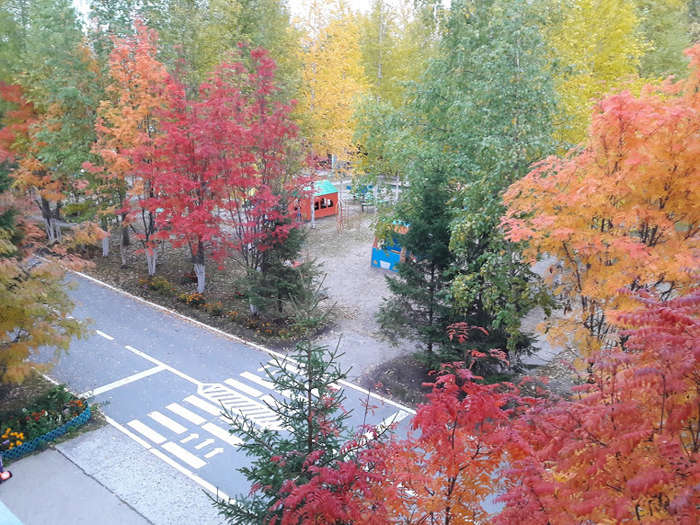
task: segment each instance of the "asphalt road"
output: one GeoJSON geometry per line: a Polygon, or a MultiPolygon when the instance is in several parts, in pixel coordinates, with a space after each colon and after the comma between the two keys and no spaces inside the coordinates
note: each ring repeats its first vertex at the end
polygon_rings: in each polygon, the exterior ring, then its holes
{"type": "MultiPolygon", "coordinates": [[[[75,392],[89,397],[100,404],[111,425],[162,460],[209,491],[234,495],[249,492],[248,483],[237,470],[248,461],[237,445],[241,441],[228,433],[228,426],[221,416],[221,405],[245,414],[261,427],[280,428],[275,415],[264,403],[285,394],[274,390],[263,368],[271,362],[272,355],[256,345],[251,345],[182,317],[83,277],[71,275],[76,287],[69,293],[76,304],[74,316],[80,319],[91,319],[93,332],[87,339],[73,341],[68,353],[60,355],[49,375],[75,392]]],[[[349,383],[342,383],[347,399],[345,408],[351,410],[349,423],[357,428],[366,420],[368,424],[381,425],[388,421],[397,421],[395,432],[403,435],[407,430],[412,410],[374,395],[369,395],[369,403],[376,408],[365,415],[366,391],[349,383]]],[[[40,359],[49,360],[53,355],[47,350],[40,359]]]]}

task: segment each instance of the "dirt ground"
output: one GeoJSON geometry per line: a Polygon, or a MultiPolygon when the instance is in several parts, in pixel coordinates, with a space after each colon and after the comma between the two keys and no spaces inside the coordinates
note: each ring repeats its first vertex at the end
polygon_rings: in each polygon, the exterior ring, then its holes
{"type": "Polygon", "coordinates": [[[370,263],[373,238],[372,220],[377,216],[370,210],[362,211],[358,203],[346,202],[348,213],[342,229],[338,228],[336,217],[329,217],[316,221],[315,229],[310,229],[305,256],[322,263],[322,269],[326,274],[325,284],[331,303],[335,304],[335,326],[320,337],[318,342],[334,347],[340,338],[340,349],[345,353],[341,360],[342,367],[350,369],[349,377],[357,381],[374,368],[394,358],[415,352],[417,348],[415,344],[407,342],[395,347],[380,338],[375,315],[384,298],[389,295],[386,278],[391,272],[373,267],[370,263]]]}
{"type": "MultiPolygon", "coordinates": [[[[370,262],[373,239],[373,221],[377,217],[373,209],[362,210],[360,204],[346,198],[344,219],[341,228],[336,216],[317,219],[314,228],[307,222],[308,240],[301,254],[304,259],[317,261],[326,275],[324,283],[329,297],[328,305],[334,305],[334,323],[318,337],[317,342],[332,348],[338,345],[343,353],[340,359],[341,368],[348,371],[348,378],[369,388],[411,403],[420,402],[426,389],[420,385],[431,379],[413,355],[419,349],[416,342],[404,341],[395,347],[380,337],[375,315],[384,298],[389,296],[386,278],[392,272],[372,267],[370,262]]],[[[288,350],[291,345],[289,341],[266,336],[264,332],[232,321],[225,316],[216,316],[145,288],[138,280],[146,276],[145,255],[136,253],[136,239],[127,256],[128,270],[121,269],[117,243],[113,237],[110,257],[95,256],[95,266],[89,271],[101,279],[128,291],[245,338],[257,341],[279,350],[288,350]]],[[[207,301],[223,301],[226,311],[233,308],[247,309],[231,283],[242,271],[234,259],[229,259],[220,267],[211,261],[207,262],[207,301]]],[[[168,246],[159,255],[157,274],[178,286],[178,291],[194,291],[194,284],[185,277],[192,269],[186,249],[174,249],[168,246]]],[[[551,376],[557,389],[566,390],[570,383],[565,365],[558,365],[563,352],[541,340],[536,353],[526,361],[533,373],[551,376]]],[[[524,319],[524,327],[532,332],[542,318],[542,312],[534,311],[524,319]]]]}

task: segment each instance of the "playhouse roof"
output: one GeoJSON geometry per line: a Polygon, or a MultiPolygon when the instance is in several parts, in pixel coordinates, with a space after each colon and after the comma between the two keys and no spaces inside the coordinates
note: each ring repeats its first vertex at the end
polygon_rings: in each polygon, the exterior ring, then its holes
{"type": "Polygon", "coordinates": [[[330,194],[338,192],[337,188],[328,180],[318,180],[314,182],[314,196],[318,196],[330,194]]]}

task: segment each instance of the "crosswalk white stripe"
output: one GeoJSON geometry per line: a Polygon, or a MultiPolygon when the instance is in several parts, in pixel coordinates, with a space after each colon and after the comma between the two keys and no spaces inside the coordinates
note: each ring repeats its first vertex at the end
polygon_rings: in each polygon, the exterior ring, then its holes
{"type": "Polygon", "coordinates": [[[212,423],[207,423],[201,427],[218,438],[234,447],[239,445],[244,442],[236,436],[231,434],[226,430],[212,423]]]}
{"type": "Polygon", "coordinates": [[[196,425],[200,425],[205,422],[205,419],[177,403],[172,403],[165,408],[196,425]]]}
{"type": "Polygon", "coordinates": [[[183,399],[187,402],[208,413],[212,415],[218,416],[221,414],[222,410],[214,405],[205,401],[198,397],[193,395],[191,395],[183,399]]]}
{"type": "Polygon", "coordinates": [[[112,390],[125,385],[139,380],[164,370],[166,369],[159,365],[141,372],[133,374],[113,382],[82,393],[80,397],[86,398],[95,396],[112,390]]]}
{"type": "Polygon", "coordinates": [[[113,341],[114,339],[115,338],[99,330],[95,330],[96,334],[97,334],[108,340],[113,341]]]}
{"type": "Polygon", "coordinates": [[[225,383],[239,390],[255,397],[258,397],[262,395],[262,392],[254,388],[244,384],[243,383],[231,378],[229,378],[224,380],[225,383]]]}
{"type": "Polygon", "coordinates": [[[194,468],[198,469],[207,464],[205,461],[194,455],[189,452],[175,443],[171,442],[168,442],[161,446],[164,449],[180,459],[194,468]]]}
{"type": "Polygon", "coordinates": [[[262,378],[250,372],[246,371],[239,374],[243,377],[266,388],[274,390],[274,385],[273,383],[262,378]]]}
{"type": "Polygon", "coordinates": [[[153,411],[148,414],[153,420],[159,423],[177,434],[183,434],[187,429],[182,425],[161,413],[157,411],[153,411]]]}
{"type": "Polygon", "coordinates": [[[143,435],[155,443],[160,444],[166,441],[166,438],[143,423],[138,420],[134,419],[126,424],[143,435]]]}

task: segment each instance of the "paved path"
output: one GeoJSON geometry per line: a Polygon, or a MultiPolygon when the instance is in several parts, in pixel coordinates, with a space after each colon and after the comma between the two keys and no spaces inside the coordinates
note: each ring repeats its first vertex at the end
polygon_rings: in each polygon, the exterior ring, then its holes
{"type": "MultiPolygon", "coordinates": [[[[248,483],[236,469],[248,463],[238,446],[239,438],[230,435],[225,421],[220,417],[221,406],[240,411],[251,418],[261,427],[278,428],[280,424],[264,402],[273,400],[284,394],[274,391],[262,367],[270,364],[271,354],[219,333],[82,277],[73,277],[76,287],[70,294],[76,303],[75,318],[93,320],[93,334],[88,339],[73,342],[68,353],[61,356],[49,375],[74,391],[91,397],[99,403],[113,428],[170,467],[172,474],[180,473],[210,492],[231,495],[248,492],[248,483]]],[[[402,433],[408,428],[411,410],[373,395],[369,402],[377,407],[366,419],[372,424],[398,420],[397,432],[402,433]]],[[[360,426],[365,416],[363,407],[368,395],[361,388],[343,383],[348,400],[345,407],[352,410],[350,424],[360,426]]],[[[97,459],[106,453],[97,445],[92,452],[97,459]]]]}

